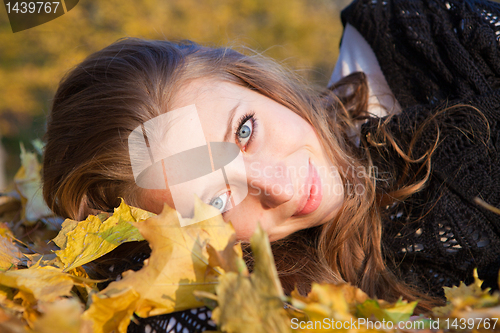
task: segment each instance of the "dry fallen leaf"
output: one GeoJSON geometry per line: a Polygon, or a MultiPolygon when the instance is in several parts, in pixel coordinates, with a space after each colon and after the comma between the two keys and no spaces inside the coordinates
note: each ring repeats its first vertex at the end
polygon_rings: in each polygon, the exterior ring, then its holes
{"type": "Polygon", "coordinates": [[[379,321],[390,321],[394,323],[402,321],[407,321],[413,313],[416,306],[418,302],[408,302],[401,299],[394,303],[389,303],[384,301],[374,300],[367,300],[361,304],[357,306],[358,311],[358,315],[364,318],[374,318],[379,321]]]}
{"type": "Polygon", "coordinates": [[[26,330],[26,326],[24,322],[19,318],[16,317],[9,313],[5,310],[1,308],[0,309],[0,332],[5,333],[27,333],[26,330]]]}
{"type": "Polygon", "coordinates": [[[303,311],[305,316],[298,319],[307,323],[303,329],[298,329],[294,332],[330,332],[335,322],[347,322],[350,324],[334,330],[341,332],[375,332],[377,330],[368,325],[365,325],[366,321],[360,321],[359,318],[365,318],[372,321],[384,322],[392,322],[395,328],[398,322],[409,320],[418,302],[408,302],[400,300],[394,303],[390,303],[383,300],[370,299],[361,289],[346,283],[334,284],[317,284],[315,283],[307,297],[302,296],[295,291],[292,294],[291,302],[294,307],[303,311]],[[324,323],[320,327],[313,329],[316,322],[324,323]],[[358,323],[354,327],[350,327],[351,323],[358,323]]]}
{"type": "Polygon", "coordinates": [[[339,321],[349,321],[356,318],[350,311],[351,308],[345,296],[349,289],[355,288],[347,284],[340,284],[336,285],[332,284],[313,284],[311,291],[305,298],[296,292],[292,292],[291,304],[305,313],[309,321],[321,321],[325,318],[330,318],[339,321]]]}
{"type": "Polygon", "coordinates": [[[23,269],[0,272],[0,285],[1,285],[17,289],[31,295],[37,300],[48,302],[55,300],[62,296],[69,296],[74,283],[74,278],[72,275],[61,272],[61,270],[53,267],[47,266],[45,267],[33,266],[27,269],[23,269]]]}
{"type": "Polygon", "coordinates": [[[496,323],[500,317],[500,293],[497,291],[490,295],[489,288],[481,290],[482,281],[478,278],[477,269],[474,272],[474,282],[468,286],[461,282],[459,286],[451,287],[445,287],[445,295],[449,304],[444,306],[434,308],[433,311],[434,316],[440,318],[442,323],[448,318],[448,323],[456,323],[460,326],[460,319],[464,320],[468,324],[471,322],[467,319],[473,319],[474,327],[483,331],[491,331],[496,327],[496,331],[500,331],[500,323],[496,323]]]}
{"type": "Polygon", "coordinates": [[[218,307],[214,309],[212,317],[224,333],[242,333],[265,332],[271,333],[284,332],[290,332],[290,322],[285,310],[283,300],[283,291],[278,278],[267,235],[260,226],[250,240],[255,262],[254,271],[250,275],[245,271],[239,273],[235,272],[229,272],[220,276],[220,282],[216,289],[218,307]]]}
{"type": "Polygon", "coordinates": [[[493,294],[489,294],[489,289],[481,290],[482,281],[478,278],[477,269],[474,272],[474,282],[467,286],[465,283],[461,282],[459,286],[449,287],[444,287],[445,294],[448,304],[442,307],[437,307],[433,309],[434,314],[438,316],[449,316],[456,317],[456,314],[464,310],[467,310],[475,308],[486,308],[500,304],[500,294],[497,292],[493,294]]]}
{"type": "Polygon", "coordinates": [[[13,236],[8,228],[5,223],[0,223],[0,271],[9,269],[17,266],[22,256],[21,252],[18,248],[13,241],[13,236]]]}
{"type": "Polygon", "coordinates": [[[133,314],[139,299],[139,294],[131,288],[120,290],[108,291],[107,294],[92,294],[92,303],[88,310],[84,312],[82,319],[91,323],[92,332],[97,333],[104,333],[113,332],[126,333],[131,317],[133,314]]]}
{"type": "MultiPolygon", "coordinates": [[[[229,239],[227,244],[225,248],[221,251],[217,251],[209,242],[207,245],[207,252],[209,256],[209,265],[208,269],[211,270],[214,266],[222,270],[222,272],[235,272],[244,274],[248,273],[247,267],[243,259],[242,260],[243,255],[242,251],[241,244],[236,241],[236,234],[233,234],[229,239]]],[[[208,275],[211,272],[207,272],[208,275]]]]}
{"type": "Polygon", "coordinates": [[[119,281],[111,283],[101,294],[110,296],[118,291],[133,288],[140,296],[135,312],[142,317],[157,315],[196,307],[204,305],[193,296],[193,290],[213,291],[222,270],[210,266],[206,246],[208,242],[218,251],[225,248],[234,230],[230,224],[224,222],[221,215],[214,214],[215,207],[202,203],[198,198],[195,204],[195,219],[201,222],[180,227],[177,212],[166,205],[162,213],[143,222],[134,224],[149,243],[152,253],[142,269],[136,272],[129,271],[123,274],[123,278],[119,281]],[[215,216],[207,219],[203,216],[215,216]]]}
{"type": "Polygon", "coordinates": [[[42,313],[33,323],[33,333],[82,333],[91,332],[89,326],[85,324],[81,316],[83,312],[83,305],[77,299],[71,298],[64,298],[53,302],[43,303],[38,306],[38,310],[42,313]]]}
{"type": "Polygon", "coordinates": [[[25,149],[23,144],[21,144],[21,167],[16,174],[14,178],[14,181],[16,189],[22,197],[23,212],[23,216],[27,223],[32,223],[46,216],[52,215],[51,211],[44,202],[42,194],[42,185],[40,172],[41,166],[35,153],[27,152],[25,149]]]}
{"type": "Polygon", "coordinates": [[[86,220],[79,222],[68,219],[63,223],[61,232],[53,241],[62,249],[55,252],[64,266],[64,271],[68,271],[92,261],[110,252],[121,244],[127,242],[145,240],[137,228],[138,224],[131,224],[143,221],[155,215],[138,208],[127,206],[122,199],[120,206],[116,208],[112,216],[107,217],[107,214],[93,215],[89,215],[86,220]]]}

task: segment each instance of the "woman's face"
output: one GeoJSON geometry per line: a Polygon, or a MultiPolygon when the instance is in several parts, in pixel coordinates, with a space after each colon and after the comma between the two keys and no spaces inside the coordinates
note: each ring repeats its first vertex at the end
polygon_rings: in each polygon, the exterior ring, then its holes
{"type": "MultiPolygon", "coordinates": [[[[173,110],[195,105],[206,142],[230,142],[236,144],[241,152],[239,156],[244,166],[243,172],[234,172],[229,176],[224,176],[232,183],[244,184],[246,196],[233,206],[231,202],[232,194],[230,188],[224,184],[211,188],[202,200],[221,210],[226,221],[231,221],[240,240],[249,240],[259,222],[266,231],[271,241],[282,238],[296,231],[325,223],[336,215],[343,201],[343,183],[336,168],[330,163],[314,129],[308,122],[286,107],[254,91],[232,83],[205,79],[194,80],[176,95],[173,110]]],[[[172,191],[167,186],[167,190],[145,190],[144,208],[157,213],[161,212],[164,203],[174,206],[172,191]]],[[[190,122],[181,120],[175,123],[175,133],[189,133],[190,122]]],[[[171,138],[164,145],[175,145],[184,143],[171,138]]],[[[193,194],[186,193],[188,200],[192,200],[193,194]]]]}

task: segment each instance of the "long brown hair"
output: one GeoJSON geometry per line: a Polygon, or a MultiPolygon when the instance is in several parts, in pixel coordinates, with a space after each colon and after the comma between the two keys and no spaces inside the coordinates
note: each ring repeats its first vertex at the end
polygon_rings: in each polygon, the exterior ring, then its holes
{"type": "MultiPolygon", "coordinates": [[[[421,299],[420,309],[429,309],[435,302],[397,279],[384,264],[381,240],[382,229],[381,208],[392,201],[401,200],[422,188],[429,175],[401,184],[395,184],[393,189],[378,190],[376,175],[371,172],[372,158],[366,147],[385,141],[398,148],[390,133],[384,130],[384,123],[380,124],[379,137],[363,142],[360,148],[350,142],[347,134],[356,121],[367,118],[367,82],[362,74],[355,74],[320,94],[292,72],[286,70],[271,60],[258,55],[245,55],[227,48],[206,48],[191,42],[176,43],[128,38],[121,40],[91,55],[63,78],[55,95],[48,123],[43,169],[43,193],[46,201],[56,214],[75,219],[83,219],[88,214],[118,206],[120,196],[130,205],[143,206],[141,190],[134,182],[128,151],[127,138],[129,133],[144,122],[168,111],[176,92],[193,79],[209,77],[232,82],[256,91],[282,104],[308,121],[315,129],[331,160],[338,168],[345,186],[362,187],[363,191],[345,191],[344,202],[339,214],[331,221],[319,227],[296,233],[273,244],[273,251],[284,288],[288,292],[295,287],[306,293],[312,282],[349,282],[360,287],[370,295],[392,300],[402,296],[408,300],[421,299]],[[368,170],[361,176],[352,170],[368,170]]],[[[413,157],[411,151],[398,150],[408,164],[423,161],[428,170],[431,154],[430,150],[422,159],[413,157]]]]}

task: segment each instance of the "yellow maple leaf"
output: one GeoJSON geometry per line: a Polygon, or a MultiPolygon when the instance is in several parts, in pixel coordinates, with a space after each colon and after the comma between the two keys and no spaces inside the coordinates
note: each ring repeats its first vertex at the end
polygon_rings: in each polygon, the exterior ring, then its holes
{"type": "Polygon", "coordinates": [[[232,333],[243,333],[264,332],[269,333],[290,332],[290,322],[284,308],[282,287],[278,278],[268,238],[263,229],[259,226],[251,239],[251,246],[255,261],[254,271],[249,276],[246,271],[238,273],[234,271],[223,274],[220,278],[220,282],[216,289],[218,307],[214,309],[212,316],[223,332],[232,333]]]}
{"type": "MultiPolygon", "coordinates": [[[[233,234],[228,241],[228,243],[224,249],[218,252],[209,242],[207,245],[207,252],[209,256],[209,265],[208,269],[212,270],[213,267],[217,267],[223,271],[221,272],[235,272],[244,274],[248,273],[247,267],[242,257],[243,255],[241,245],[240,243],[236,242],[236,234],[233,234]]],[[[207,272],[208,275],[210,272],[207,272]]]]}
{"type": "Polygon", "coordinates": [[[395,323],[402,321],[407,321],[413,313],[413,312],[417,304],[417,301],[411,302],[404,301],[401,299],[394,303],[390,303],[382,301],[376,300],[368,300],[357,306],[359,316],[370,319],[372,316],[376,319],[380,321],[384,320],[389,321],[395,323]]]}
{"type": "Polygon", "coordinates": [[[296,291],[292,292],[291,302],[297,309],[302,310],[305,316],[298,316],[294,313],[291,314],[300,320],[295,321],[295,326],[298,326],[299,321],[303,323],[295,332],[329,332],[334,329],[339,332],[375,332],[378,330],[366,324],[366,320],[359,319],[364,318],[381,322],[392,322],[393,327],[397,327],[397,322],[408,320],[413,313],[415,307],[417,302],[407,302],[400,299],[394,303],[390,303],[383,300],[370,299],[367,294],[360,289],[347,283],[331,284],[321,284],[313,283],[311,291],[306,297],[301,295],[296,291]]]}
{"type": "Polygon", "coordinates": [[[97,333],[104,333],[113,332],[126,333],[131,317],[133,314],[140,296],[133,288],[126,288],[128,289],[120,290],[108,291],[107,294],[92,294],[92,303],[88,310],[84,312],[82,319],[91,322],[92,332],[97,333]]]}
{"type": "MultiPolygon", "coordinates": [[[[489,288],[483,290],[481,287],[483,281],[478,278],[477,270],[474,270],[474,282],[469,285],[461,282],[459,286],[449,287],[444,287],[445,294],[448,304],[444,306],[434,308],[433,311],[434,315],[438,317],[464,318],[468,318],[467,312],[470,312],[474,309],[485,309],[500,306],[500,293],[496,292],[490,295],[489,288]]],[[[492,312],[494,310],[484,310],[484,313],[488,311],[492,312]]],[[[497,314],[500,311],[496,310],[497,314]]]]}
{"type": "Polygon", "coordinates": [[[59,301],[64,298],[71,296],[71,291],[74,286],[87,286],[95,282],[87,278],[85,274],[81,273],[82,277],[63,272],[60,268],[49,266],[44,266],[34,265],[29,268],[0,272],[0,304],[5,307],[14,309],[12,300],[21,300],[21,309],[15,308],[16,312],[22,312],[23,317],[29,326],[33,327],[35,322],[38,320],[41,314],[40,309],[41,305],[59,301]],[[15,293],[14,297],[7,295],[15,293]]]}
{"type": "Polygon", "coordinates": [[[100,294],[109,296],[119,291],[133,288],[140,296],[135,311],[141,317],[156,315],[197,307],[203,305],[193,294],[193,290],[213,291],[222,270],[210,266],[206,246],[208,242],[218,251],[225,248],[234,230],[230,224],[225,222],[220,214],[214,214],[215,208],[196,199],[194,220],[201,221],[195,224],[183,223],[184,227],[180,227],[178,218],[181,218],[177,212],[166,205],[162,213],[143,222],[134,224],[149,243],[152,253],[142,269],[136,272],[129,271],[124,273],[120,281],[113,282],[100,294]],[[207,219],[203,216],[214,216],[207,219]]]}
{"type": "Polygon", "coordinates": [[[306,297],[299,295],[296,291],[292,292],[291,304],[305,313],[308,321],[322,321],[326,318],[338,321],[349,321],[356,318],[350,312],[351,308],[346,298],[346,292],[350,294],[353,287],[347,284],[321,284],[313,283],[310,293],[306,297]]]}
{"type": "Polygon", "coordinates": [[[284,298],[284,294],[275,265],[268,237],[266,233],[259,224],[255,232],[251,238],[251,247],[253,256],[255,260],[254,270],[251,278],[257,289],[262,293],[274,298],[282,300],[284,298]]]}
{"type": "Polygon", "coordinates": [[[38,311],[37,306],[38,302],[32,294],[23,290],[19,290],[14,298],[15,301],[21,300],[22,312],[22,316],[28,325],[28,326],[33,327],[34,322],[38,319],[40,314],[38,311]]]}
{"type": "Polygon", "coordinates": [[[92,261],[110,252],[121,244],[127,242],[144,240],[135,223],[143,221],[155,215],[135,207],[130,207],[122,200],[120,205],[109,218],[107,214],[93,215],[89,215],[86,220],[79,222],[68,219],[62,224],[62,229],[56,238],[53,241],[62,249],[55,252],[57,256],[64,265],[64,271],[66,272],[92,261]]]}
{"type": "MultiPolygon", "coordinates": [[[[68,233],[74,230],[78,225],[81,222],[69,219],[67,219],[61,224],[61,229],[56,237],[52,240],[60,249],[64,249],[66,246],[68,239],[68,233]]],[[[99,220],[103,221],[106,218],[102,215],[98,215],[99,220]]],[[[83,226],[83,223],[80,225],[83,226]]],[[[83,221],[84,222],[87,220],[83,221]]]]}
{"type": "Polygon", "coordinates": [[[33,266],[27,269],[23,269],[0,272],[0,285],[6,286],[11,288],[15,288],[31,295],[37,300],[46,301],[48,302],[53,301],[62,296],[69,296],[74,283],[75,277],[69,274],[64,273],[59,269],[49,266],[43,267],[33,266]]]}

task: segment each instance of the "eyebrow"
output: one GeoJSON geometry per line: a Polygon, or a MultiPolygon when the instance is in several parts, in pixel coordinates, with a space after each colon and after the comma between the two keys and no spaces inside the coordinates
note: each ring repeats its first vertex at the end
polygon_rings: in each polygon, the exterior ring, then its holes
{"type": "Polygon", "coordinates": [[[237,109],[240,105],[240,102],[239,102],[230,110],[229,115],[229,117],[227,125],[227,128],[224,137],[224,142],[229,142],[230,135],[232,134],[232,125],[235,114],[237,109]]]}

